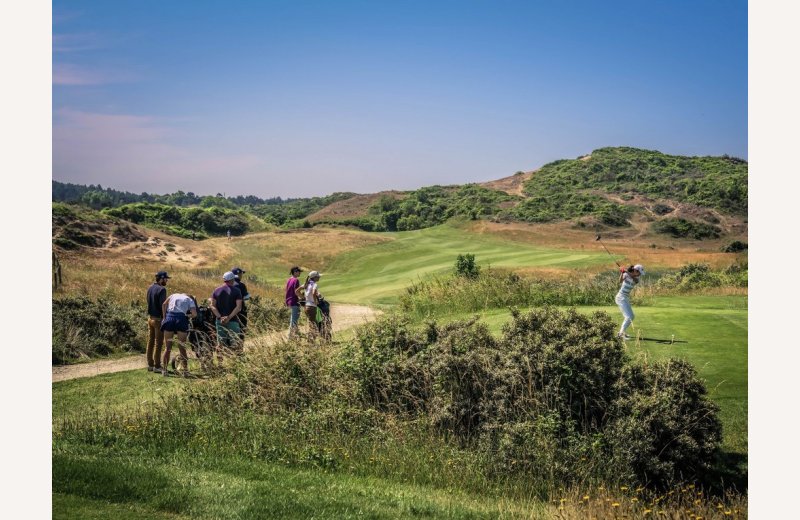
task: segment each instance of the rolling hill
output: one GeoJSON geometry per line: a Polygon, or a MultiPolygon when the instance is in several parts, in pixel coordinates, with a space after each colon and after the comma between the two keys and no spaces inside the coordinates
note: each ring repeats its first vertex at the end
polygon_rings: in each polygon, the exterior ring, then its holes
{"type": "Polygon", "coordinates": [[[53,201],[75,203],[91,207],[110,217],[115,217],[178,236],[221,236],[230,228],[237,234],[267,229],[273,226],[289,229],[326,225],[355,227],[368,231],[406,231],[436,226],[454,217],[499,223],[566,224],[577,229],[609,232],[624,236],[701,240],[725,240],[747,238],[747,161],[731,157],[686,157],[627,147],[600,148],[580,158],[554,161],[536,170],[517,173],[508,177],[476,184],[425,187],[410,191],[387,191],[371,194],[335,193],[328,196],[299,199],[244,197],[202,197],[181,192],[169,195],[140,195],[92,186],[85,187],[53,181],[53,201]]]}

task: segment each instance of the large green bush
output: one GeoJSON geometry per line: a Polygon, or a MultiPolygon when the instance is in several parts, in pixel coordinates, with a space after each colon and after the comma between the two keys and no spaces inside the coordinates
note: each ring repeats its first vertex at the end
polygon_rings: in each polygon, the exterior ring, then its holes
{"type": "Polygon", "coordinates": [[[623,344],[615,338],[616,324],[605,312],[589,315],[547,307],[524,314],[516,312],[498,340],[491,336],[485,326],[474,319],[440,326],[431,322],[422,330],[411,329],[407,320],[393,315],[359,330],[355,342],[342,351],[343,380],[353,379],[360,405],[418,420],[423,419],[443,435],[458,440],[462,445],[491,454],[495,472],[521,472],[547,482],[573,482],[588,479],[612,480],[617,479],[663,484],[682,478],[696,477],[709,468],[721,439],[716,408],[707,399],[703,383],[684,361],[640,367],[627,360],[623,344]]]}
{"type": "Polygon", "coordinates": [[[54,298],[52,302],[52,360],[53,364],[70,362],[80,358],[107,355],[115,352],[132,351],[143,351],[145,346],[147,326],[146,312],[138,306],[124,306],[102,297],[94,300],[84,297],[75,297],[54,298]]]}

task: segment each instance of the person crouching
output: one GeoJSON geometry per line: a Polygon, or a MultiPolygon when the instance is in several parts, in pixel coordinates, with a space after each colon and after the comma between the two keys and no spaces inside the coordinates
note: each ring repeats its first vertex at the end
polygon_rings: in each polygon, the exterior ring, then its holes
{"type": "Polygon", "coordinates": [[[170,296],[163,304],[164,318],[161,325],[161,329],[164,335],[165,349],[161,367],[162,376],[167,376],[173,340],[173,336],[177,336],[178,347],[180,354],[181,374],[185,377],[189,375],[188,366],[188,356],[185,346],[190,328],[189,318],[194,318],[197,314],[196,305],[191,297],[182,293],[177,293],[170,296]]]}

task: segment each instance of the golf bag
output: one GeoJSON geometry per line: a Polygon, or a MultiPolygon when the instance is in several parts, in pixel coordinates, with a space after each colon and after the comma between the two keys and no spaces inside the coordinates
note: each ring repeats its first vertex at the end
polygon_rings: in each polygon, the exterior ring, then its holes
{"type": "Polygon", "coordinates": [[[190,320],[191,326],[188,337],[188,340],[192,349],[199,358],[209,357],[213,352],[216,341],[216,320],[209,306],[205,305],[200,306],[196,305],[198,315],[190,320]]]}
{"type": "Polygon", "coordinates": [[[332,338],[332,320],[330,314],[330,303],[321,296],[318,303],[318,309],[321,320],[317,324],[321,337],[326,341],[330,342],[332,338]]]}

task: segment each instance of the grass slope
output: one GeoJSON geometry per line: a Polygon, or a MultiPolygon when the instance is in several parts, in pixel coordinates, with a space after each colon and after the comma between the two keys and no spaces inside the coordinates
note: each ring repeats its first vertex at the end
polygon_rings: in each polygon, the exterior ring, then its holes
{"type": "Polygon", "coordinates": [[[387,305],[396,303],[401,291],[415,281],[428,275],[445,273],[451,271],[458,254],[473,253],[478,264],[507,267],[551,267],[579,269],[609,262],[606,253],[537,247],[484,235],[477,235],[450,225],[443,225],[432,228],[391,234],[395,240],[370,246],[343,254],[333,261],[321,280],[320,289],[331,301],[338,302],[387,305]]]}

